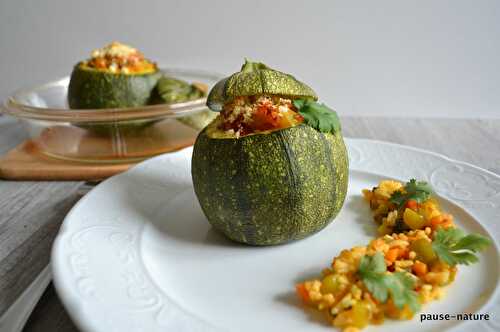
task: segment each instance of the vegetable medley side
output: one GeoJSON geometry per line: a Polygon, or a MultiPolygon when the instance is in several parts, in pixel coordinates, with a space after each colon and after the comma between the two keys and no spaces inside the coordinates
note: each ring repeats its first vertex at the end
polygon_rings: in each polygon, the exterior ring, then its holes
{"type": "Polygon", "coordinates": [[[400,319],[411,319],[424,303],[439,299],[444,295],[444,288],[454,281],[458,264],[468,265],[478,261],[476,254],[489,246],[492,241],[479,234],[466,234],[454,225],[452,216],[441,211],[438,201],[433,196],[432,188],[426,183],[412,179],[405,184],[389,180],[381,181],[378,186],[370,190],[363,190],[363,194],[372,209],[375,222],[379,224],[378,230],[379,236],[366,245],[342,251],[339,256],[335,257],[330,267],[323,270],[321,278],[306,281],[295,286],[297,293],[304,303],[324,312],[328,320],[335,326],[349,332],[364,328],[369,324],[382,324],[385,318],[400,319]]]}

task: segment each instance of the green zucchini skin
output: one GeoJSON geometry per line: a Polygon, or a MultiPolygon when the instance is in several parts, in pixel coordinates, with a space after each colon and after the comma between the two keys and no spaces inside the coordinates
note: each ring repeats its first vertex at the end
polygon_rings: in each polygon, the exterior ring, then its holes
{"type": "Polygon", "coordinates": [[[218,112],[222,110],[223,105],[236,97],[244,96],[267,95],[265,94],[283,96],[289,98],[301,98],[317,100],[318,98],[315,92],[309,86],[290,75],[270,68],[264,64],[246,60],[240,71],[233,74],[219,81],[211,90],[207,98],[207,106],[214,111],[218,112]]]}
{"type": "Polygon", "coordinates": [[[213,139],[207,136],[206,129],[200,133],[195,143],[192,159],[192,178],[195,192],[204,213],[214,228],[220,231],[232,240],[252,245],[273,245],[301,239],[320,230],[330,223],[340,211],[346,196],[348,181],[348,157],[341,133],[329,134],[321,133],[305,124],[269,133],[246,136],[238,139],[213,139]]]}
{"type": "Polygon", "coordinates": [[[110,108],[137,107],[146,105],[150,102],[151,93],[155,86],[160,76],[159,72],[143,74],[117,74],[105,72],[90,68],[84,68],[80,65],[76,65],[72,72],[68,89],[68,101],[70,108],[79,109],[95,109],[110,108]]]}

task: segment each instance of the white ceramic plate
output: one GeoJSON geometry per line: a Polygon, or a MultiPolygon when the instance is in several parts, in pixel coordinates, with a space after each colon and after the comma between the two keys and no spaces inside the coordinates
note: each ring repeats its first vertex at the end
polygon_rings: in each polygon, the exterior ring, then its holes
{"type": "MultiPolygon", "coordinates": [[[[347,139],[351,168],[348,198],[338,218],[322,231],[301,241],[274,247],[251,247],[230,242],[210,228],[196,200],[191,182],[190,169],[191,149],[156,157],[104,182],[84,197],[67,216],[54,245],[52,260],[55,286],[63,302],[74,321],[84,332],[165,331],[179,332],[188,331],[333,331],[331,327],[311,312],[304,310],[294,294],[294,283],[319,273],[341,249],[368,243],[376,234],[369,207],[361,200],[361,188],[369,188],[385,177],[407,180],[413,177],[430,182],[442,198],[443,208],[455,216],[457,224],[466,230],[487,234],[494,239],[500,239],[500,177],[471,165],[451,160],[441,155],[403,146],[367,140],[347,139]]],[[[452,314],[474,312],[490,313],[491,320],[469,323],[450,321],[420,322],[418,316],[410,321],[389,321],[381,327],[370,327],[366,331],[441,331],[448,328],[464,331],[500,330],[499,273],[499,253],[496,245],[481,254],[480,263],[468,267],[460,266],[456,281],[449,287],[447,297],[424,307],[424,312],[452,314]]]]}

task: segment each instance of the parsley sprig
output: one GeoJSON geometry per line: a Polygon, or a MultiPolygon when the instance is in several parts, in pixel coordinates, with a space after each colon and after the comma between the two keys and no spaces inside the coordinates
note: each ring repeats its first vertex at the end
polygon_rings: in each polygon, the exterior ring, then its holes
{"type": "Polygon", "coordinates": [[[457,228],[449,228],[447,229],[438,229],[435,234],[432,243],[432,248],[440,260],[452,266],[459,264],[469,265],[478,261],[477,255],[473,254],[481,251],[491,245],[491,241],[487,238],[481,235],[473,233],[467,235],[461,230],[457,228]]]}
{"type": "Polygon", "coordinates": [[[396,191],[392,194],[390,198],[390,202],[394,203],[399,207],[403,206],[410,200],[414,200],[418,202],[416,203],[421,203],[428,199],[432,195],[433,191],[431,186],[427,182],[419,181],[418,182],[414,179],[412,179],[404,185],[404,191],[396,191]]]}
{"type": "Polygon", "coordinates": [[[293,104],[297,109],[299,113],[303,116],[306,123],[310,126],[322,132],[328,133],[332,133],[337,132],[341,130],[340,122],[337,113],[324,104],[320,104],[312,100],[300,99],[293,100],[293,104]]]}
{"type": "Polygon", "coordinates": [[[386,302],[390,295],[397,308],[402,309],[406,304],[415,314],[420,308],[420,303],[416,292],[414,291],[415,281],[408,273],[402,272],[387,273],[387,267],[382,253],[378,252],[372,256],[363,256],[360,262],[358,270],[358,274],[366,287],[374,297],[382,303],[386,302]]]}

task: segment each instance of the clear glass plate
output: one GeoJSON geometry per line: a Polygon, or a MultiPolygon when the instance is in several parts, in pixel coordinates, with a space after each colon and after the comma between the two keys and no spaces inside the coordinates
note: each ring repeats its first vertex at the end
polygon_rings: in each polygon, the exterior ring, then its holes
{"type": "MultiPolygon", "coordinates": [[[[43,154],[55,158],[81,162],[100,163],[113,163],[139,161],[166,152],[177,150],[193,144],[201,126],[193,125],[193,121],[202,123],[207,116],[206,97],[187,102],[165,105],[156,105],[128,108],[96,109],[70,109],[67,102],[67,89],[69,82],[69,76],[62,79],[44,84],[31,89],[18,91],[8,98],[4,105],[3,111],[17,118],[23,122],[38,151],[43,154]]],[[[200,83],[210,87],[222,77],[218,74],[192,69],[162,69],[163,73],[183,80],[200,83]]]]}

